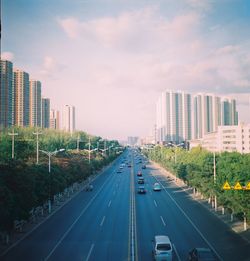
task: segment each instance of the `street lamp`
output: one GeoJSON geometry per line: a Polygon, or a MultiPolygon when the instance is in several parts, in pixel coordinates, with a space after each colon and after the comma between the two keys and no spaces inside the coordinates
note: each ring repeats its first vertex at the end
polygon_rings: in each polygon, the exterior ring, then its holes
{"type": "Polygon", "coordinates": [[[98,150],[98,148],[92,149],[91,150],[91,145],[90,138],[89,136],[89,141],[88,146],[89,144],[89,149],[87,150],[86,148],[85,151],[87,151],[89,155],[88,156],[89,164],[90,166],[90,161],[91,157],[90,157],[92,152],[98,150]]]}
{"type": "Polygon", "coordinates": [[[49,192],[49,213],[51,213],[51,156],[56,155],[57,153],[65,151],[65,149],[58,149],[60,150],[56,150],[52,152],[42,150],[38,150],[41,152],[47,155],[49,159],[49,163],[48,165],[49,169],[48,169],[50,176],[49,192]]]}
{"type": "MultiPolygon", "coordinates": [[[[106,148],[106,140],[101,140],[103,139],[99,140],[100,141],[104,141],[104,149],[100,149],[100,148],[98,149],[102,151],[102,155],[103,154],[105,153],[106,156],[106,152],[109,148],[106,148]]],[[[98,147],[99,147],[99,146],[98,145],[98,147]]]]}
{"type": "MultiPolygon", "coordinates": [[[[213,172],[214,176],[214,185],[216,185],[216,158],[215,151],[213,151],[213,166],[214,174],[213,172]]],[[[217,211],[217,197],[215,192],[214,205],[215,203],[215,211],[217,211]]]]}
{"type": "Polygon", "coordinates": [[[39,142],[38,138],[40,134],[41,136],[42,132],[38,132],[38,128],[37,131],[32,134],[36,135],[36,141],[37,155],[37,165],[39,162],[39,142]]]}
{"type": "Polygon", "coordinates": [[[177,159],[176,148],[182,146],[183,144],[184,146],[184,142],[182,142],[178,144],[174,144],[169,142],[168,145],[170,145],[174,147],[175,147],[175,151],[174,149],[175,155],[175,165],[177,163],[177,159]]]}
{"type": "Polygon", "coordinates": [[[15,136],[16,136],[19,134],[14,132],[14,128],[13,127],[12,133],[8,133],[8,135],[12,136],[12,159],[14,159],[14,150],[15,136]]]}

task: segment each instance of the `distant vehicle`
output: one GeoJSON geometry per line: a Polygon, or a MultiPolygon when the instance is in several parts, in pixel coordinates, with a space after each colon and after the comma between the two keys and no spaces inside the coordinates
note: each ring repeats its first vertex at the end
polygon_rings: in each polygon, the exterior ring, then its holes
{"type": "Polygon", "coordinates": [[[143,164],[142,169],[146,169],[146,165],[144,165],[143,164]]]}
{"type": "Polygon", "coordinates": [[[116,172],[118,173],[122,173],[122,169],[118,168],[116,172]]]}
{"type": "Polygon", "coordinates": [[[212,251],[208,248],[193,248],[189,253],[188,260],[191,261],[214,261],[216,260],[214,255],[212,251]]]}
{"type": "Polygon", "coordinates": [[[123,169],[123,166],[121,165],[120,164],[119,169],[123,169]]]}
{"type": "Polygon", "coordinates": [[[85,191],[92,191],[93,189],[93,185],[92,184],[88,184],[87,186],[86,184],[85,191]]]}
{"type": "Polygon", "coordinates": [[[145,187],[143,186],[139,186],[138,191],[137,190],[138,194],[145,194],[146,192],[145,187]]]}
{"type": "Polygon", "coordinates": [[[161,191],[161,185],[158,183],[154,183],[153,188],[154,191],[161,191]]]}
{"type": "Polygon", "coordinates": [[[143,177],[139,177],[138,182],[138,184],[144,184],[145,182],[144,183],[144,178],[143,177]]]}
{"type": "Polygon", "coordinates": [[[138,171],[137,174],[137,176],[142,176],[142,172],[140,171],[138,171]]]}
{"type": "Polygon", "coordinates": [[[129,162],[128,167],[131,168],[131,164],[129,162]]]}
{"type": "Polygon", "coordinates": [[[152,241],[153,243],[153,249],[152,253],[153,255],[153,259],[157,261],[172,261],[172,254],[173,250],[171,242],[168,236],[162,235],[156,235],[152,241]]]}

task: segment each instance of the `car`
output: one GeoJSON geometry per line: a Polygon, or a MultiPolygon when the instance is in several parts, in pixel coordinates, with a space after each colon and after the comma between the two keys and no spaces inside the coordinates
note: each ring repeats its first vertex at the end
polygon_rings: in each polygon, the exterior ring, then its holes
{"type": "Polygon", "coordinates": [[[144,165],[143,164],[142,169],[146,169],[146,165],[144,165]]]}
{"type": "Polygon", "coordinates": [[[154,191],[161,191],[161,185],[158,183],[154,183],[153,188],[154,191]]]}
{"type": "Polygon", "coordinates": [[[129,162],[128,167],[131,168],[131,164],[129,162]]]}
{"type": "Polygon", "coordinates": [[[140,171],[138,171],[137,174],[137,176],[142,176],[142,172],[140,171]]]}
{"type": "Polygon", "coordinates": [[[153,245],[153,252],[152,250],[153,259],[157,261],[172,261],[172,255],[173,249],[172,244],[168,236],[164,235],[156,235],[152,241],[153,245]]]}
{"type": "Polygon", "coordinates": [[[137,190],[138,194],[145,194],[146,192],[145,187],[143,186],[139,186],[138,188],[138,192],[137,190]]]}
{"type": "Polygon", "coordinates": [[[118,173],[122,173],[122,169],[118,168],[116,172],[118,173]]]}
{"type": "Polygon", "coordinates": [[[198,248],[195,248],[190,251],[189,250],[188,260],[191,261],[214,261],[216,260],[214,255],[212,251],[208,248],[202,248],[196,247],[198,248]]]}
{"type": "Polygon", "coordinates": [[[138,180],[138,184],[144,184],[145,182],[144,183],[144,178],[143,177],[139,177],[138,180]]]}

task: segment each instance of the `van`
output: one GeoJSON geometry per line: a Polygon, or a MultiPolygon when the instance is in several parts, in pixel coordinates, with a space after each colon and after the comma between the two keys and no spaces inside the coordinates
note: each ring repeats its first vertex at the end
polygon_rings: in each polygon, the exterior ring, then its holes
{"type": "Polygon", "coordinates": [[[152,252],[153,256],[153,260],[158,261],[172,261],[172,254],[173,250],[172,249],[172,245],[170,240],[168,236],[162,235],[156,235],[152,241],[153,243],[153,250],[152,252]]]}

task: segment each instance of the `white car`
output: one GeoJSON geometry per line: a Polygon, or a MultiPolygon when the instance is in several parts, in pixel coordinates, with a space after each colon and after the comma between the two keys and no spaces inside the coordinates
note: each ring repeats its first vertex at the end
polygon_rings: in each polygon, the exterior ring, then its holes
{"type": "Polygon", "coordinates": [[[156,235],[154,239],[153,241],[152,239],[153,245],[153,249],[152,253],[153,255],[153,259],[157,261],[172,261],[172,254],[173,250],[171,242],[168,236],[162,235],[156,235]]]}
{"type": "Polygon", "coordinates": [[[158,183],[154,183],[153,188],[154,191],[161,191],[161,185],[158,183]]]}

